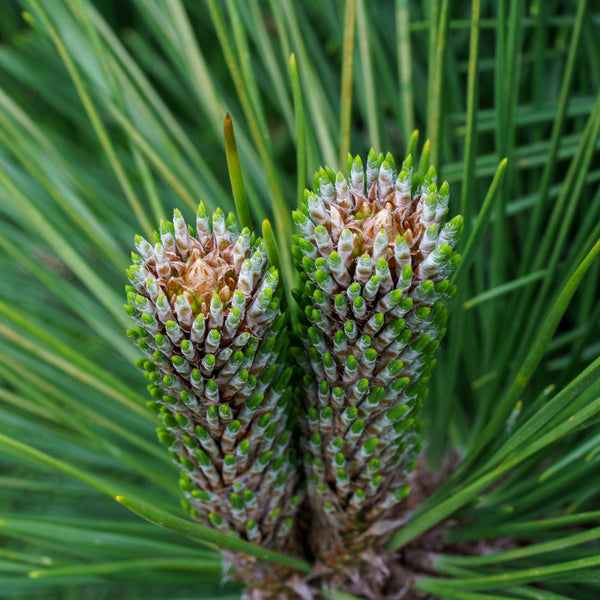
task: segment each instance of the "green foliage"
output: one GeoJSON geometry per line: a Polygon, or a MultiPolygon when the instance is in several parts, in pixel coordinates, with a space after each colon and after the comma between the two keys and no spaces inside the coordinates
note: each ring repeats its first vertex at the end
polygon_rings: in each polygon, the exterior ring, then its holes
{"type": "Polygon", "coordinates": [[[415,585],[441,598],[598,598],[598,513],[599,319],[599,247],[600,15],[592,2],[522,1],[341,2],[140,0],[124,3],[22,0],[24,23],[8,17],[2,22],[0,56],[0,446],[0,594],[4,598],[237,598],[238,584],[222,584],[218,552],[182,535],[177,470],[155,437],[153,416],[146,408],[145,381],[133,364],[140,356],[123,332],[131,325],[122,308],[124,273],[135,232],[151,237],[153,226],[179,206],[189,218],[202,200],[209,210],[234,210],[222,128],[226,112],[232,114],[247,201],[255,224],[269,218],[287,289],[295,287],[291,256],[292,210],[298,206],[300,189],[322,164],[345,171],[339,158],[348,143],[352,153],[391,151],[398,156],[416,149],[415,127],[421,130],[423,175],[431,162],[452,188],[451,212],[464,215],[463,260],[453,279],[459,290],[449,310],[448,331],[422,412],[429,463],[438,469],[457,452],[464,459],[438,491],[417,508],[389,545],[395,549],[450,518],[446,539],[487,549],[466,557],[453,550],[432,557],[438,577],[422,577],[415,585]],[[146,523],[114,500],[116,496],[154,522],[172,523],[171,530],[146,523]],[[341,67],[353,44],[353,69],[341,67]]]}

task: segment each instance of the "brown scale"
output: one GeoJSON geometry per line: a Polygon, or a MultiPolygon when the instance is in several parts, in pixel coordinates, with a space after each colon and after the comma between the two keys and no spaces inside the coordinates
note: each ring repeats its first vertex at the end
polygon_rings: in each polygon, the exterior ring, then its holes
{"type": "MultiPolygon", "coordinates": [[[[358,250],[358,256],[362,255],[366,250],[371,256],[376,236],[382,228],[386,231],[389,241],[386,259],[393,274],[395,266],[394,249],[395,238],[399,233],[405,238],[411,252],[413,271],[422,260],[419,252],[412,249],[418,248],[425,230],[420,221],[421,211],[420,207],[421,195],[414,196],[410,208],[401,216],[399,210],[394,207],[390,199],[394,192],[392,191],[382,200],[377,197],[375,189],[377,185],[373,184],[369,194],[369,199],[358,197],[353,193],[357,205],[362,200],[360,208],[353,212],[336,204],[327,206],[330,211],[334,208],[342,215],[344,227],[351,229],[354,233],[355,246],[358,250]],[[411,215],[406,218],[406,212],[411,215]]],[[[340,231],[333,231],[331,220],[325,225],[333,242],[337,243],[340,231]]]]}
{"type": "Polygon", "coordinates": [[[171,306],[174,308],[177,295],[181,293],[186,295],[194,311],[194,318],[200,311],[207,317],[213,295],[216,291],[224,305],[229,301],[237,284],[232,276],[233,270],[232,266],[219,257],[215,265],[211,265],[207,259],[209,255],[201,258],[198,254],[190,267],[185,269],[180,277],[173,277],[168,284],[169,288],[172,292],[170,299],[171,306]]]}
{"type": "MultiPolygon", "coordinates": [[[[214,291],[218,293],[225,306],[238,286],[231,258],[231,244],[222,250],[214,247],[214,236],[211,237],[204,250],[195,238],[189,237],[193,247],[189,257],[186,261],[182,261],[181,256],[167,251],[166,256],[172,266],[172,276],[166,280],[157,277],[157,283],[165,292],[173,309],[178,296],[184,294],[189,301],[195,317],[200,313],[208,315],[211,301],[214,291]]],[[[154,261],[149,261],[146,266],[153,267],[156,274],[154,261]]]]}

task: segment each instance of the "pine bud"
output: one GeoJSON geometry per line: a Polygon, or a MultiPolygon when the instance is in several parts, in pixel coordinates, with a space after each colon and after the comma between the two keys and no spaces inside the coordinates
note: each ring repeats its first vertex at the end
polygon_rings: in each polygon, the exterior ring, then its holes
{"type": "MultiPolygon", "coordinates": [[[[162,222],[155,246],[135,236],[140,259],[128,272],[135,292],[130,291],[126,310],[139,327],[133,333],[148,358],[140,363],[152,382],[153,405],[164,424],[158,431],[159,440],[170,450],[182,472],[181,485],[187,507],[194,519],[273,550],[294,552],[292,519],[298,506],[298,468],[293,450],[290,413],[290,369],[285,369],[287,336],[280,304],[279,271],[268,267],[265,244],[245,229],[239,234],[235,219],[218,210],[210,217],[202,203],[198,210],[196,237],[191,233],[179,211],[175,210],[173,222],[162,222]]],[[[251,557],[227,554],[228,560],[240,571],[259,568],[251,557]]]]}
{"type": "Polygon", "coordinates": [[[349,158],[349,178],[321,169],[315,178],[316,186],[294,217],[299,233],[293,253],[305,287],[295,295],[308,322],[303,338],[311,375],[304,378],[306,412],[308,494],[315,521],[312,543],[315,554],[329,564],[339,564],[371,545],[383,549],[383,542],[395,528],[373,528],[373,524],[392,518],[399,501],[408,493],[406,483],[420,445],[421,425],[417,414],[426,394],[426,384],[434,364],[433,355],[443,334],[451,288],[447,280],[458,259],[453,249],[463,229],[461,216],[441,224],[448,207],[449,189],[446,182],[437,190],[435,169],[430,169],[422,179],[412,176],[412,159],[409,155],[397,174],[393,158],[369,152],[365,173],[361,157],[349,158]]]}

